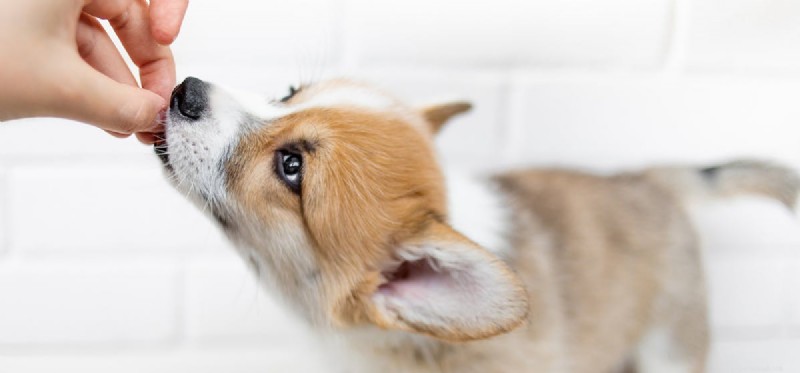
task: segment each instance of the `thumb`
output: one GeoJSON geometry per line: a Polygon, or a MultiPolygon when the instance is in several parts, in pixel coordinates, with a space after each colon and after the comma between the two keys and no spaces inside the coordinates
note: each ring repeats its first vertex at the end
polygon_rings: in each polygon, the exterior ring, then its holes
{"type": "Polygon", "coordinates": [[[141,88],[120,83],[104,75],[82,61],[78,61],[70,71],[71,78],[64,82],[71,86],[65,87],[67,97],[63,100],[64,106],[64,116],[91,124],[105,130],[125,134],[151,130],[157,126],[156,119],[160,110],[166,106],[166,101],[157,94],[141,88]]]}

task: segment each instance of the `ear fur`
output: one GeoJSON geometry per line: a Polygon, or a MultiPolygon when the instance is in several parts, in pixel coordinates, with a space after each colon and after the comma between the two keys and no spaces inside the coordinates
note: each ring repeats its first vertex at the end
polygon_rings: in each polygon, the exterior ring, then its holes
{"type": "Polygon", "coordinates": [[[398,262],[389,270],[384,272],[387,281],[380,285],[371,296],[373,322],[385,328],[415,332],[450,341],[465,341],[486,338],[510,331],[520,325],[526,318],[528,310],[528,300],[526,290],[517,276],[502,260],[465,238],[448,226],[435,222],[422,239],[406,243],[396,251],[398,262]]]}
{"type": "Polygon", "coordinates": [[[433,133],[438,133],[447,121],[448,121],[454,116],[471,110],[472,104],[465,101],[456,101],[454,102],[444,103],[432,105],[425,107],[421,110],[422,114],[429,123],[433,133]]]}

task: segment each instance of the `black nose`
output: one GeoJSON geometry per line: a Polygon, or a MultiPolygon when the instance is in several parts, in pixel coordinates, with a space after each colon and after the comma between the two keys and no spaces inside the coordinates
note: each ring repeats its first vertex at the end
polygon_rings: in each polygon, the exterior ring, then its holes
{"type": "Polygon", "coordinates": [[[207,87],[206,83],[199,79],[192,77],[188,77],[179,85],[173,91],[170,104],[170,110],[178,110],[184,117],[194,120],[198,120],[206,109],[208,100],[207,97],[207,87]]]}

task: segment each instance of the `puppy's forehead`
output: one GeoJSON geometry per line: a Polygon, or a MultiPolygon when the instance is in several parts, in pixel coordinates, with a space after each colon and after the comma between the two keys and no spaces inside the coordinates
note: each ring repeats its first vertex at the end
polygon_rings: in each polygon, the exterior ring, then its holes
{"type": "Polygon", "coordinates": [[[405,124],[410,126],[427,138],[431,135],[429,125],[416,109],[406,105],[388,93],[378,88],[365,84],[344,79],[337,79],[316,84],[303,89],[292,98],[289,103],[294,112],[312,109],[336,108],[353,109],[362,112],[370,112],[379,114],[387,118],[394,118],[405,124]]]}
{"type": "Polygon", "coordinates": [[[314,84],[303,88],[296,94],[285,102],[265,100],[264,97],[243,92],[232,91],[228,92],[239,105],[249,114],[263,120],[273,120],[306,110],[318,108],[334,108],[347,107],[375,111],[402,112],[403,108],[402,104],[396,99],[380,90],[367,85],[342,79],[338,79],[314,84]]]}
{"type": "Polygon", "coordinates": [[[300,92],[290,101],[292,105],[300,107],[304,109],[313,108],[348,106],[377,110],[386,110],[397,109],[401,104],[392,97],[376,88],[355,82],[344,80],[333,80],[311,86],[300,92]]]}

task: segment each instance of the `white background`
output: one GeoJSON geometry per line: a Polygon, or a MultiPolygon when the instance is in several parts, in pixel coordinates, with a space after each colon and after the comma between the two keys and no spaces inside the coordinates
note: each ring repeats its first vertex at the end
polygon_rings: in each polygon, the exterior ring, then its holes
{"type": "MultiPolygon", "coordinates": [[[[800,0],[595,0],[523,1],[359,0],[229,1],[195,0],[191,4],[183,32],[174,47],[180,77],[191,75],[230,86],[280,95],[290,84],[343,74],[378,83],[407,99],[423,103],[441,97],[465,97],[476,103],[474,112],[452,123],[440,140],[446,163],[492,171],[508,165],[563,165],[602,171],[624,169],[659,162],[715,162],[733,157],[752,156],[781,161],[800,169],[800,0]]],[[[254,286],[253,280],[212,225],[165,183],[152,150],[131,140],[117,140],[89,126],[57,120],[41,119],[1,124],[0,138],[0,372],[295,372],[299,364],[314,363],[303,329],[254,286]]],[[[742,198],[694,207],[704,244],[714,330],[712,373],[800,373],[800,226],[793,216],[772,201],[742,198]]]]}

